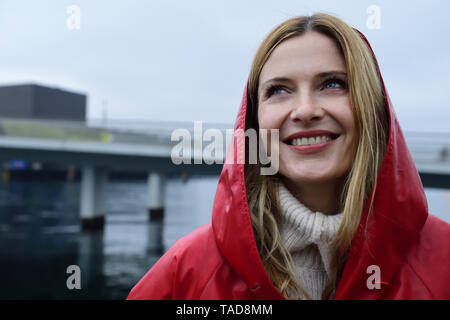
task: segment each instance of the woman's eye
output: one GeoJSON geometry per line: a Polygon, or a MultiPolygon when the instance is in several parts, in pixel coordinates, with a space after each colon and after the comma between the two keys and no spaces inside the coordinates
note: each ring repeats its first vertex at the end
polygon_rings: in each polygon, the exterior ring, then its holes
{"type": "Polygon", "coordinates": [[[272,95],[281,94],[286,91],[283,87],[279,86],[273,86],[268,89],[266,95],[267,97],[271,97],[272,95]]]}
{"type": "Polygon", "coordinates": [[[332,78],[334,79],[327,80],[324,84],[323,88],[325,89],[330,88],[346,88],[346,85],[344,81],[338,79],[332,78]]]}

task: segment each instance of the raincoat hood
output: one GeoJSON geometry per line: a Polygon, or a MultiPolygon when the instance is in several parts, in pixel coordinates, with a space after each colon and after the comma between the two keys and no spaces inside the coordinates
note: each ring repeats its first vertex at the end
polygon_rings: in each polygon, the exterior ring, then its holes
{"type": "MultiPolygon", "coordinates": [[[[389,118],[389,141],[382,165],[377,178],[377,186],[374,199],[373,212],[367,223],[367,234],[363,235],[372,192],[366,202],[359,226],[353,240],[342,276],[334,297],[338,299],[355,297],[370,299],[375,299],[382,294],[383,290],[366,290],[367,266],[376,265],[381,269],[381,284],[389,283],[416,239],[427,218],[427,203],[423,187],[416,167],[409,151],[380,73],[381,81],[385,95],[389,118]]],[[[225,163],[219,180],[213,210],[212,225],[219,248],[234,270],[248,285],[257,296],[268,298],[281,298],[280,294],[268,279],[260,258],[253,233],[246,192],[244,173],[244,164],[239,164],[235,163],[225,163]]],[[[245,130],[245,122],[247,110],[247,81],[234,130],[245,130]]],[[[244,151],[244,143],[237,141],[233,155],[244,151]]],[[[364,35],[360,33],[370,48],[370,44],[364,35]]],[[[375,60],[378,69],[378,62],[375,60]]]]}

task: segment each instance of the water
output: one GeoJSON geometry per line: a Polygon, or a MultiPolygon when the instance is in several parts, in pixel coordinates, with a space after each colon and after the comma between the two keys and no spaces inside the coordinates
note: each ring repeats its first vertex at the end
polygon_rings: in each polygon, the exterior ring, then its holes
{"type": "MultiPolygon", "coordinates": [[[[107,210],[105,228],[100,232],[81,232],[79,225],[79,204],[80,186],[79,182],[47,181],[13,181],[7,186],[0,184],[0,299],[125,299],[131,289],[137,282],[159,258],[160,254],[149,249],[154,247],[152,234],[155,226],[148,223],[147,195],[147,181],[109,181],[107,189],[107,210]],[[81,290],[69,290],[65,282],[69,276],[66,271],[69,265],[79,265],[81,270],[81,290]]],[[[218,177],[186,180],[168,180],[166,191],[164,227],[163,238],[164,249],[168,249],[178,238],[188,233],[197,226],[209,221],[218,177]]],[[[450,223],[450,190],[426,189],[430,211],[450,223]]]]}
{"type": "Polygon", "coordinates": [[[147,182],[126,181],[109,183],[107,192],[108,198],[108,209],[104,231],[87,233],[79,231],[79,203],[80,184],[76,182],[45,181],[45,183],[36,181],[12,181],[8,187],[2,186],[0,190],[0,299],[125,299],[132,287],[159,258],[161,254],[149,251],[149,230],[147,202],[147,182]],[[66,285],[66,281],[69,276],[66,272],[68,265],[79,265],[81,270],[81,290],[69,290],[66,285]]]}
{"type": "Polygon", "coordinates": [[[426,188],[425,191],[427,199],[429,212],[434,215],[447,222],[450,223],[450,190],[433,188],[426,188]]]}
{"type": "Polygon", "coordinates": [[[184,181],[180,179],[173,179],[168,182],[166,186],[165,203],[165,212],[163,234],[163,244],[164,250],[169,249],[181,235],[186,235],[197,227],[210,221],[213,205],[214,198],[218,181],[218,177],[212,176],[210,177],[198,177],[184,181]]]}

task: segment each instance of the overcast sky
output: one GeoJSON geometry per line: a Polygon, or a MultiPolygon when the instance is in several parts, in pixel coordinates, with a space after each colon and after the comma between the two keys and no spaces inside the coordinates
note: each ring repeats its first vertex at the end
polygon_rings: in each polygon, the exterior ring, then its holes
{"type": "Polygon", "coordinates": [[[0,84],[36,83],[88,94],[88,117],[127,120],[202,121],[234,124],[235,119],[253,56],[258,45],[269,31],[284,20],[296,16],[321,11],[336,15],[365,34],[375,51],[386,85],[403,129],[411,131],[450,131],[450,0],[424,1],[280,1],[217,1],[71,0],[0,0],[0,84]],[[71,29],[66,25],[70,15],[66,10],[71,4],[80,7],[80,29],[71,29]],[[377,5],[380,11],[380,29],[368,28],[367,21],[373,15],[366,10],[370,5],[377,5]]]}

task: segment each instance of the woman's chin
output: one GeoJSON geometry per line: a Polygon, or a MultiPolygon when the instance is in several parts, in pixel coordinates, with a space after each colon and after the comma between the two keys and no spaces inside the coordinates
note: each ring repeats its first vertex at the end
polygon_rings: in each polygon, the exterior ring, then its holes
{"type": "Polygon", "coordinates": [[[342,178],[346,176],[346,174],[337,169],[333,170],[327,169],[323,167],[313,166],[298,166],[293,167],[280,167],[280,173],[283,178],[291,183],[296,184],[312,184],[310,185],[321,184],[326,185],[330,183],[335,183],[342,180],[342,178]]]}

